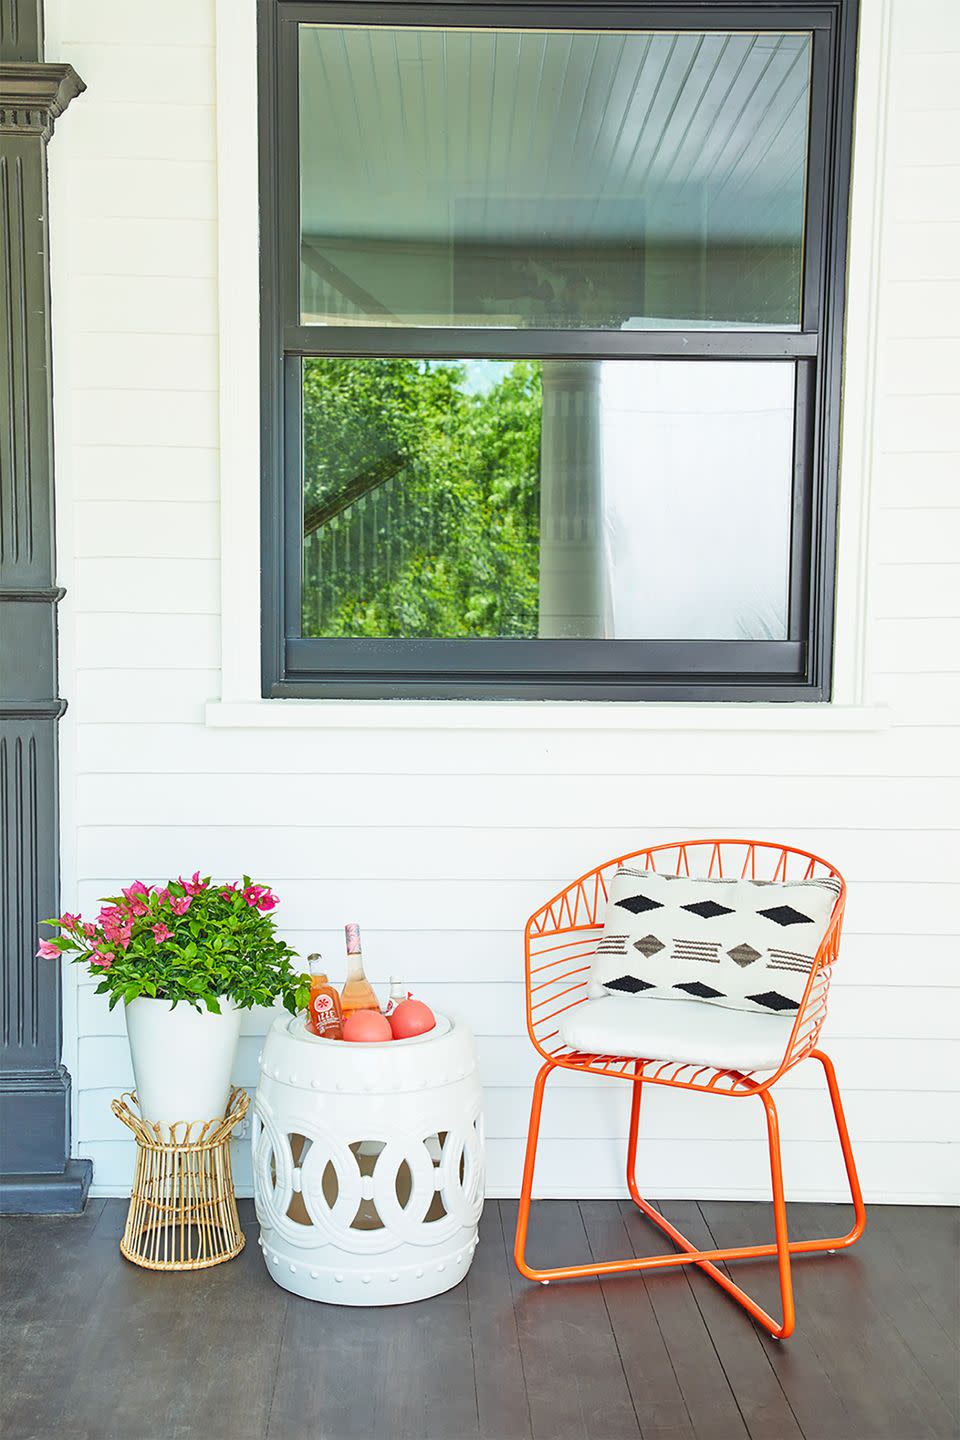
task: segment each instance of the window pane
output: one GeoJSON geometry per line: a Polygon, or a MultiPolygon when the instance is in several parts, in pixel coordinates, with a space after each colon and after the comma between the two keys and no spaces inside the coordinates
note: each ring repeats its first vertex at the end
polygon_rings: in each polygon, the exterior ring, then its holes
{"type": "Polygon", "coordinates": [[[809,34],[548,32],[302,25],[300,29],[301,303],[303,323],[584,328],[799,326],[810,60],[809,34]]]}
{"type": "Polygon", "coordinates": [[[783,639],[787,638],[795,372],[788,362],[608,361],[443,361],[323,358],[303,360],[303,636],[703,639],[783,639]]]}

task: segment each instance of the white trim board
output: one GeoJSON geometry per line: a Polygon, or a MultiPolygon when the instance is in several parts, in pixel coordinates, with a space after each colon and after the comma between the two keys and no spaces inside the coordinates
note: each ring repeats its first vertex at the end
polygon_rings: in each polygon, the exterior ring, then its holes
{"type": "Polygon", "coordinates": [[[591,702],[492,702],[290,700],[211,702],[205,708],[205,723],[209,728],[226,729],[421,730],[572,731],[759,731],[812,733],[881,731],[889,727],[893,713],[885,706],[845,706],[810,703],[669,705],[653,703],[591,702]]]}

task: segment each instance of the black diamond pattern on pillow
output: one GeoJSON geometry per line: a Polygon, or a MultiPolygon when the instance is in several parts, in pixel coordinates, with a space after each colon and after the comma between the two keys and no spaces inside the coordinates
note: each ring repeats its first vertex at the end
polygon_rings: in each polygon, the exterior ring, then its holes
{"type": "Polygon", "coordinates": [[[792,1000],[776,991],[769,991],[759,994],[747,996],[746,998],[766,1008],[777,1012],[798,1009],[798,1002],[792,1000]]]}
{"type": "Polygon", "coordinates": [[[663,908],[662,902],[658,902],[640,894],[625,898],[616,902],[617,906],[626,909],[635,915],[655,908],[663,908]]]}
{"type": "Polygon", "coordinates": [[[738,879],[659,874],[653,871],[621,867],[610,885],[603,933],[597,938],[590,973],[590,994],[615,996],[620,1003],[664,996],[701,1002],[701,1008],[728,1007],[745,1013],[778,1015],[791,1025],[800,1011],[817,949],[841,889],[839,882],[738,879]]]}
{"type": "Polygon", "coordinates": [[[633,947],[648,958],[664,949],[665,945],[655,935],[649,934],[633,942],[633,947]]]}
{"type": "Polygon", "coordinates": [[[747,943],[743,942],[727,952],[729,956],[741,969],[761,958],[761,953],[747,943]]]}
{"type": "Polygon", "coordinates": [[[782,905],[758,911],[758,914],[773,921],[779,925],[785,927],[798,924],[813,923],[812,917],[808,916],[788,905],[782,905]]]}
{"type": "Polygon", "coordinates": [[[705,919],[714,918],[721,915],[733,913],[731,908],[717,903],[711,900],[706,900],[679,907],[685,911],[705,919]]]}
{"type": "Polygon", "coordinates": [[[678,984],[673,987],[684,992],[693,997],[704,999],[721,997],[723,993],[708,986],[699,981],[678,984]]]}

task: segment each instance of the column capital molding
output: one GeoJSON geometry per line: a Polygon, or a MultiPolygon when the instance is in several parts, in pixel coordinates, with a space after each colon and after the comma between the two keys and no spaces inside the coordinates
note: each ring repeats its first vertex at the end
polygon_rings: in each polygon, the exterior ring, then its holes
{"type": "Polygon", "coordinates": [[[0,134],[39,134],[43,140],[49,139],[56,119],[64,112],[71,101],[85,90],[86,86],[72,65],[66,63],[16,62],[0,62],[0,134]]]}

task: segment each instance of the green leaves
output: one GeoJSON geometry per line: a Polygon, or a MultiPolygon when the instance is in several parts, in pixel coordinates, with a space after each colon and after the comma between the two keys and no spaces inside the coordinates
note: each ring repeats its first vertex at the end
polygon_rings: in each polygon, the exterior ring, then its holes
{"type": "Polygon", "coordinates": [[[403,463],[397,480],[370,495],[371,520],[362,504],[322,529],[305,552],[304,633],[337,636],[529,636],[537,633],[539,597],[539,482],[541,414],[541,365],[530,360],[498,365],[478,379],[478,367],[444,362],[323,358],[303,362],[304,504],[308,512],[393,455],[403,463]]]}
{"type": "MultiPolygon", "coordinates": [[[[95,923],[95,935],[75,938],[64,933],[53,942],[76,963],[86,964],[97,980],[96,993],[108,995],[110,1008],[143,996],[192,1005],[219,1014],[219,998],[227,997],[242,1008],[272,1005],[278,998],[291,1013],[306,1006],[310,979],[294,968],[296,953],[276,933],[275,911],[257,905],[275,900],[264,887],[254,886],[247,875],[239,888],[195,878],[190,881],[175,880],[130,899],[110,896],[95,923]],[[171,899],[181,908],[186,897],[190,904],[182,915],[174,912],[171,899]]],[[[57,919],[45,923],[58,927],[57,919]]]]}

